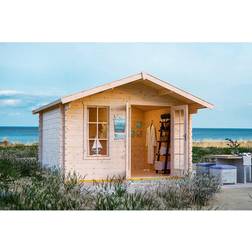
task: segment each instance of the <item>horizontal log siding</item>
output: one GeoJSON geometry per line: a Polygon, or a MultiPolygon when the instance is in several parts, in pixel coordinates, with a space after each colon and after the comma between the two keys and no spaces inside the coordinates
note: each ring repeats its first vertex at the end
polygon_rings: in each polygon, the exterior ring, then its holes
{"type": "Polygon", "coordinates": [[[147,88],[144,89],[136,85],[134,86],[125,86],[94,95],[71,102],[65,106],[65,173],[76,171],[75,172],[86,179],[106,179],[107,177],[118,176],[126,176],[126,140],[114,140],[114,134],[113,119],[115,115],[124,115],[126,118],[126,104],[127,100],[131,104],[138,104],[158,106],[162,105],[166,106],[182,104],[181,102],[172,98],[162,97],[158,96],[157,91],[147,88]],[[110,140],[109,157],[92,159],[86,157],[87,151],[87,142],[86,129],[87,125],[85,108],[92,105],[109,106],[110,108],[110,127],[109,136],[110,140]]]}
{"type": "Polygon", "coordinates": [[[106,179],[107,177],[118,176],[125,177],[125,157],[126,155],[125,140],[114,140],[114,134],[113,119],[115,115],[125,115],[126,109],[123,105],[123,101],[119,103],[110,98],[104,104],[99,98],[97,101],[95,97],[93,99],[89,99],[85,101],[76,101],[71,103],[65,113],[65,172],[67,173],[75,171],[79,175],[88,179],[106,179]],[[87,155],[87,136],[84,138],[84,131],[86,131],[87,121],[84,121],[84,113],[85,105],[103,105],[110,106],[109,129],[110,127],[109,137],[110,141],[109,156],[102,159],[93,157],[91,160],[87,155]]]}
{"type": "Polygon", "coordinates": [[[42,150],[41,154],[42,158],[42,165],[47,167],[51,167],[60,168],[61,163],[62,149],[61,143],[62,141],[62,123],[61,112],[59,108],[58,108],[43,113],[42,120],[42,150]]]}

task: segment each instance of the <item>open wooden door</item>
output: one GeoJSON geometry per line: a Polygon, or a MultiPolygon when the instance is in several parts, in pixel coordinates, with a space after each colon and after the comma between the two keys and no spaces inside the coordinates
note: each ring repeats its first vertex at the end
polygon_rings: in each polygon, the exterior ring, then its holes
{"type": "Polygon", "coordinates": [[[171,109],[171,174],[174,175],[183,175],[188,169],[188,105],[183,105],[179,106],[173,106],[171,109]]]}

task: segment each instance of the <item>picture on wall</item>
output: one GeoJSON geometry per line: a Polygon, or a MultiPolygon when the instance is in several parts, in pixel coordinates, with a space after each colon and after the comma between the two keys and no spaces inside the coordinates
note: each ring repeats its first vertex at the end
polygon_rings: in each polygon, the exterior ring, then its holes
{"type": "Polygon", "coordinates": [[[125,135],[126,121],[125,116],[119,115],[118,115],[114,117],[114,139],[116,140],[125,139],[125,135]]]}

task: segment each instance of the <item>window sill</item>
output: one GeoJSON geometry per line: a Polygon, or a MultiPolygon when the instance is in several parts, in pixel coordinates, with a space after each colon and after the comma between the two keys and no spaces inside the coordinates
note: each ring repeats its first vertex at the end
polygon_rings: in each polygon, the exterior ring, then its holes
{"type": "Polygon", "coordinates": [[[84,156],[84,160],[111,160],[111,157],[109,156],[93,156],[95,157],[91,156],[84,156]]]}

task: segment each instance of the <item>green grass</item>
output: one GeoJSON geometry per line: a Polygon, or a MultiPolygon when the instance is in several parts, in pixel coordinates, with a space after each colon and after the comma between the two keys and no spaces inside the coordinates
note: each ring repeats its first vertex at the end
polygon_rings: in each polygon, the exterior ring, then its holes
{"type": "Polygon", "coordinates": [[[36,144],[30,145],[18,144],[14,144],[16,145],[0,146],[0,158],[3,157],[8,157],[25,158],[37,158],[38,154],[38,145],[36,144]]]}
{"type": "MultiPolygon", "coordinates": [[[[204,161],[205,157],[206,157],[209,155],[227,154],[232,154],[232,149],[228,147],[224,148],[216,147],[193,147],[193,163],[201,162],[204,161]]],[[[252,148],[239,147],[238,150],[239,153],[247,152],[251,152],[252,154],[252,148]]]]}
{"type": "Polygon", "coordinates": [[[21,145],[8,146],[4,147],[0,145],[0,180],[2,180],[6,178],[13,179],[13,180],[24,177],[32,177],[39,170],[39,166],[37,160],[38,146],[36,145],[32,145],[28,146],[19,144],[21,145]]]}

